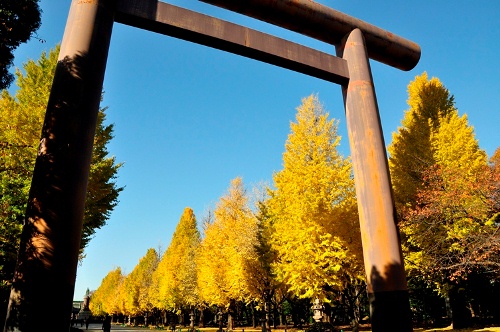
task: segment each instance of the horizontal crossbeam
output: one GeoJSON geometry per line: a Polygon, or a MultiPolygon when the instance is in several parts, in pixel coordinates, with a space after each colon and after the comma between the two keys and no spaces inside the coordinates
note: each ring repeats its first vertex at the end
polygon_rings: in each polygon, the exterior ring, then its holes
{"type": "Polygon", "coordinates": [[[176,6],[154,0],[119,0],[115,17],[115,21],[121,23],[143,29],[189,41],[247,57],[342,85],[347,84],[349,77],[347,64],[345,60],[323,52],[267,34],[225,21],[176,6]]]}
{"type": "Polygon", "coordinates": [[[418,44],[368,23],[311,0],[200,0],[202,1],[234,11],[308,36],[330,44],[337,45],[341,44],[344,37],[355,29],[360,29],[363,33],[369,57],[375,60],[402,70],[409,70],[415,67],[421,57],[421,50],[418,44]]]}

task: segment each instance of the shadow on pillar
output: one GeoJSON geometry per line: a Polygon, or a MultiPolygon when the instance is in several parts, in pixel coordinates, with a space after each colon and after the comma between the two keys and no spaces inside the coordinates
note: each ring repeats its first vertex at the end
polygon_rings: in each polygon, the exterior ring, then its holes
{"type": "Polygon", "coordinates": [[[91,150],[94,132],[88,128],[95,128],[97,114],[89,114],[87,105],[81,106],[81,97],[87,92],[81,81],[86,79],[80,68],[88,67],[86,54],[80,54],[71,59],[66,58],[58,62],[51,95],[49,99],[33,176],[22,234],[16,269],[13,280],[4,331],[34,331],[47,326],[60,331],[69,329],[82,227],[84,201],[87,183],[91,150]]]}
{"type": "Polygon", "coordinates": [[[400,272],[405,270],[400,264],[391,264],[385,268],[385,275],[381,275],[379,271],[373,266],[370,278],[371,285],[369,285],[368,293],[370,305],[370,313],[373,332],[391,332],[412,331],[412,317],[409,302],[409,294],[407,290],[395,290],[395,285],[406,285],[405,276],[400,272]]]}

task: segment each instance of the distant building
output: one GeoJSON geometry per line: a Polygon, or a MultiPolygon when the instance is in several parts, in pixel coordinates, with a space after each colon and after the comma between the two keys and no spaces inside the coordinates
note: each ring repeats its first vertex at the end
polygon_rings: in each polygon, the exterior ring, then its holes
{"type": "Polygon", "coordinates": [[[83,306],[84,301],[73,301],[73,308],[78,308],[76,309],[80,310],[84,307],[83,306]]]}
{"type": "Polygon", "coordinates": [[[73,301],[72,311],[71,315],[71,319],[73,320],[77,319],[79,313],[83,305],[83,301],[73,301]]]}

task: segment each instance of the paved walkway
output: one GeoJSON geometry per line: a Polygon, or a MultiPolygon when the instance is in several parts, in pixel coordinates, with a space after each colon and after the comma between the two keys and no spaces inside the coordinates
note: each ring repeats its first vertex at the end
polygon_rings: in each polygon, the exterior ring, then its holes
{"type": "MultiPolygon", "coordinates": [[[[131,327],[126,327],[118,325],[111,325],[111,331],[124,331],[122,332],[130,331],[149,331],[151,330],[149,328],[131,327]]],[[[96,330],[102,331],[102,324],[98,323],[91,323],[90,325],[89,323],[88,331],[98,331],[96,330]]],[[[86,331],[85,325],[83,325],[83,327],[78,324],[75,327],[84,331],[86,331]]],[[[156,330],[152,330],[150,331],[155,331],[156,330]]]]}
{"type": "MultiPolygon", "coordinates": [[[[134,327],[117,325],[111,324],[111,331],[120,331],[124,332],[131,331],[158,331],[160,330],[151,329],[148,327],[134,327]]],[[[102,323],[90,323],[87,331],[94,331],[98,330],[102,331],[102,323]]],[[[255,329],[246,327],[248,328],[244,328],[244,332],[259,332],[261,331],[260,327],[255,329]]],[[[85,325],[81,326],[78,324],[73,326],[86,332],[85,325]]],[[[242,332],[243,328],[239,327],[234,330],[236,332],[242,332]]],[[[181,327],[182,331],[187,331],[187,328],[181,327]]],[[[215,330],[218,329],[214,327],[210,330],[215,330]]],[[[169,332],[166,328],[164,331],[169,332]]]]}

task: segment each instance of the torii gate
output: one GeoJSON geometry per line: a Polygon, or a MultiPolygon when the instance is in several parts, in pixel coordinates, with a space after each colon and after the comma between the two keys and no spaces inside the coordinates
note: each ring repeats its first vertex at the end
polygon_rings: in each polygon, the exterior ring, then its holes
{"type": "Polygon", "coordinates": [[[306,35],[336,46],[337,57],[241,26],[155,0],[72,0],[48,105],[31,187],[18,260],[11,293],[5,331],[34,331],[44,327],[59,331],[68,330],[75,283],[84,206],[96,122],[113,23],[117,22],[202,44],[279,66],[342,85],[356,189],[373,332],[412,332],[408,293],[398,232],[395,221],[394,205],[384,142],[369,61],[369,57],[402,70],[411,70],[419,62],[420,50],[418,45],[372,25],[309,0],[202,0],[306,35]]]}

